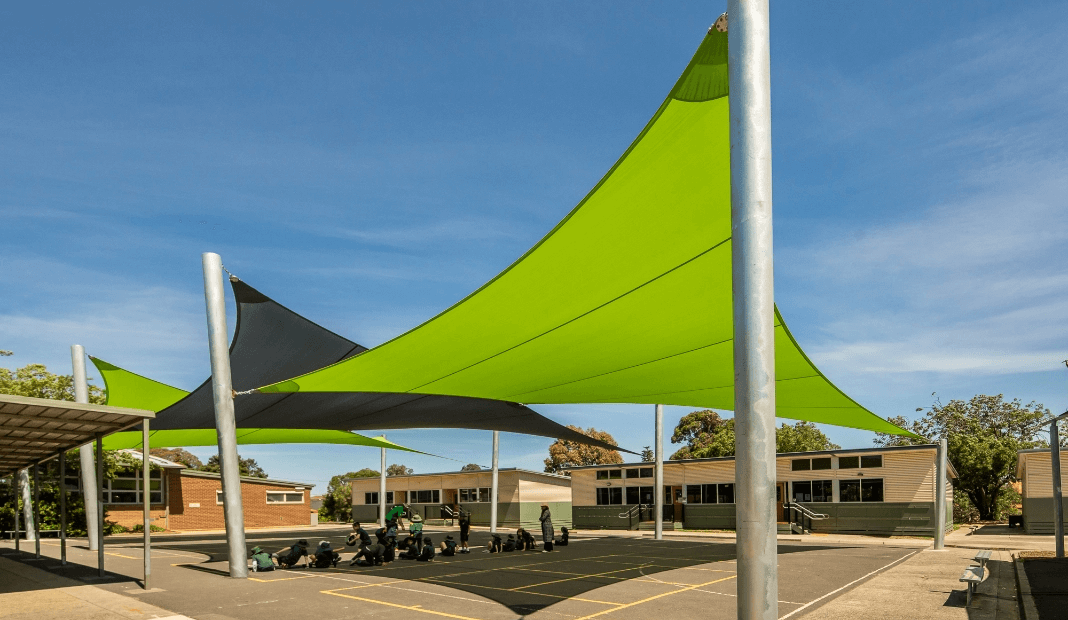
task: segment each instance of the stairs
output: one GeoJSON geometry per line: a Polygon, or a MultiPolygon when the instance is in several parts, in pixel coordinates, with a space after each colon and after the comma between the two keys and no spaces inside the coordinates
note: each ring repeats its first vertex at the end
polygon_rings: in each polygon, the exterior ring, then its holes
{"type": "Polygon", "coordinates": [[[809,530],[806,530],[799,525],[794,523],[782,522],[777,522],[777,534],[789,534],[806,535],[810,533],[809,530]]]}
{"type": "MultiPolygon", "coordinates": [[[[638,524],[638,531],[655,531],[655,521],[643,521],[638,524]]],[[[665,530],[679,530],[683,529],[683,524],[680,522],[669,522],[665,521],[663,525],[665,530]]]]}

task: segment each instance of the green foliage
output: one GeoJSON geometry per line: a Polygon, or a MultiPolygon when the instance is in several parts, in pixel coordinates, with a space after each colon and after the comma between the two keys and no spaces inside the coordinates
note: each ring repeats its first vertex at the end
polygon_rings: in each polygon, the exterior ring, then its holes
{"type": "MultiPolygon", "coordinates": [[[[549,458],[544,460],[545,471],[549,473],[563,473],[566,469],[576,466],[602,464],[615,464],[624,462],[618,451],[565,440],[558,439],[549,446],[549,458]]],[[[591,428],[584,430],[578,426],[568,425],[569,429],[573,430],[612,445],[619,445],[609,433],[591,428]]]]}
{"type": "Polygon", "coordinates": [[[182,448],[154,448],[149,451],[152,456],[162,458],[169,461],[186,465],[189,469],[202,469],[204,465],[199,458],[182,448]]]}
{"type": "MultiPolygon", "coordinates": [[[[670,458],[674,460],[735,456],[735,423],[733,418],[725,420],[716,412],[711,410],[702,410],[689,413],[681,419],[672,436],[672,443],[687,443],[670,458]]],[[[837,449],[841,447],[833,443],[812,423],[802,421],[792,425],[784,424],[776,430],[776,451],[780,453],[813,451],[837,449]]]]}
{"type": "Polygon", "coordinates": [[[404,476],[413,474],[414,470],[402,464],[392,464],[387,467],[386,472],[386,476],[404,476]]]}
{"type": "Polygon", "coordinates": [[[471,463],[462,467],[461,470],[463,472],[474,472],[481,471],[481,466],[477,464],[471,463]]]}
{"type": "MultiPolygon", "coordinates": [[[[240,475],[245,477],[268,478],[267,472],[261,468],[253,458],[243,459],[238,455],[240,475]]],[[[198,468],[201,471],[220,473],[220,464],[219,457],[217,454],[210,457],[208,463],[198,468]]]]}
{"type": "MultiPolygon", "coordinates": [[[[1047,447],[1049,442],[1039,434],[1042,422],[1050,417],[1050,411],[1034,401],[1024,406],[1019,398],[1007,403],[1000,394],[995,396],[977,395],[968,401],[952,400],[944,405],[937,399],[920,420],[910,422],[904,418],[896,418],[914,432],[931,440],[947,439],[949,459],[960,477],[953,482],[957,494],[965,495],[978,514],[978,518],[985,521],[998,519],[1007,508],[1003,497],[1009,483],[1014,482],[1018,450],[1047,447]]],[[[883,436],[877,436],[875,445],[899,445],[887,442],[883,436]]]]}
{"type": "Polygon", "coordinates": [[[380,471],[365,468],[358,471],[332,477],[328,484],[319,513],[320,520],[345,522],[350,521],[352,517],[351,486],[345,479],[368,477],[380,477],[380,471]]]}
{"type": "MultiPolygon", "coordinates": [[[[0,393],[13,395],[69,401],[74,401],[73,375],[57,375],[47,371],[46,365],[38,364],[30,364],[13,371],[6,368],[0,368],[0,393]]],[[[89,403],[103,404],[106,399],[105,392],[95,385],[89,385],[89,403]]]]}
{"type": "Polygon", "coordinates": [[[979,514],[965,493],[955,492],[953,496],[953,522],[958,524],[971,523],[979,522],[979,514]]]}
{"type": "Polygon", "coordinates": [[[641,452],[641,456],[642,462],[650,462],[654,461],[655,457],[654,451],[650,449],[650,446],[645,446],[641,452]]]}

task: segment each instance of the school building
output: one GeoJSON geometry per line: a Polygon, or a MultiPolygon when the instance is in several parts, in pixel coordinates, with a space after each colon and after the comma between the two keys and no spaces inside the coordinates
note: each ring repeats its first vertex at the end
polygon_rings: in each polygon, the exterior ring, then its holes
{"type": "MultiPolygon", "coordinates": [[[[150,505],[152,525],[176,531],[225,529],[222,501],[221,474],[188,469],[185,465],[150,455],[150,461],[154,466],[150,472],[150,505]]],[[[317,524],[317,515],[310,509],[310,494],[313,484],[241,476],[241,488],[245,528],[257,528],[279,526],[304,526],[317,524]]],[[[143,524],[142,487],[139,471],[126,472],[104,481],[103,494],[107,520],[129,528],[143,524]]],[[[123,450],[139,461],[142,453],[132,450],[123,450]]],[[[73,476],[67,484],[76,486],[80,482],[73,476]]]]}
{"type": "MultiPolygon", "coordinates": [[[[841,533],[934,535],[935,524],[936,445],[777,454],[777,494],[780,531],[791,531],[789,521],[803,521],[803,529],[816,532],[841,533]],[[799,519],[797,510],[784,509],[784,500],[796,503],[824,519],[799,519]]],[[[651,527],[654,486],[652,462],[615,465],[598,465],[571,468],[573,517],[575,529],[645,529],[651,527]]],[[[735,529],[735,458],[734,457],[664,461],[664,528],[707,529],[735,529]]],[[[945,500],[947,507],[947,531],[952,525],[952,486],[947,479],[945,500]]],[[[947,468],[947,478],[957,477],[951,463],[947,468]]]]}
{"type": "MultiPolygon", "coordinates": [[[[1018,452],[1017,479],[1022,485],[1021,495],[1023,520],[1026,534],[1054,534],[1054,509],[1052,465],[1052,458],[1050,449],[1032,449],[1018,452]]],[[[1068,480],[1068,471],[1063,460],[1068,457],[1068,451],[1062,450],[1061,472],[1062,484],[1068,480]]],[[[1068,523],[1068,504],[1062,496],[1062,503],[1065,507],[1065,522],[1068,523]]]]}
{"type": "MultiPolygon", "coordinates": [[[[490,526],[492,472],[488,469],[474,472],[455,472],[386,477],[386,505],[405,504],[416,514],[432,521],[451,519],[458,507],[471,514],[471,525],[490,526]]],[[[498,525],[503,528],[540,528],[539,518],[542,504],[549,506],[555,528],[572,527],[571,480],[566,476],[514,468],[498,469],[498,525]]],[[[380,478],[351,478],[353,520],[366,522],[377,522],[378,514],[380,478]]]]}

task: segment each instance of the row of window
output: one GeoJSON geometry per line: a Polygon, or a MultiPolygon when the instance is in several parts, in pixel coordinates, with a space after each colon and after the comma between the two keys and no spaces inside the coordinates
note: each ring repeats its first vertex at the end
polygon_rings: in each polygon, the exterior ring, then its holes
{"type": "MultiPolygon", "coordinates": [[[[646,468],[629,468],[625,470],[627,479],[651,478],[655,475],[652,467],[646,468]]],[[[596,479],[601,480],[622,479],[624,470],[620,469],[614,469],[610,470],[600,470],[596,472],[596,479]]]]}
{"type": "MultiPolygon", "coordinates": [[[[143,504],[142,482],[140,477],[133,477],[120,476],[104,481],[103,496],[104,504],[143,504]]],[[[163,486],[159,476],[153,475],[150,479],[150,503],[162,505],[164,498],[163,486]]],[[[150,474],[159,473],[154,471],[150,474]]]]}
{"type": "MultiPolygon", "coordinates": [[[[839,469],[875,468],[882,467],[882,455],[866,455],[862,456],[838,457],[839,469]]],[[[828,470],[832,469],[832,462],[831,457],[818,457],[814,458],[792,459],[791,466],[792,471],[824,470],[828,470]]]]}
{"type": "MultiPolygon", "coordinates": [[[[880,479],[861,479],[859,480],[839,480],[839,502],[884,502],[884,481],[880,479]]],[[[815,480],[813,481],[792,481],[791,485],[793,501],[800,502],[833,502],[833,480],[815,480]]]]}
{"type": "MultiPolygon", "coordinates": [[[[838,480],[840,502],[884,502],[884,481],[880,479],[838,480]]],[[[596,489],[596,505],[649,504],[653,503],[654,486],[642,487],[609,487],[596,489]]],[[[735,504],[735,486],[732,482],[715,484],[685,485],[685,495],[687,504],[735,504]]],[[[801,502],[833,502],[833,481],[829,480],[791,481],[792,501],[801,502]]],[[[666,501],[670,503],[670,496],[666,496],[666,501]]]]}
{"type": "Polygon", "coordinates": [[[735,502],[734,493],[734,483],[722,483],[718,484],[686,485],[686,500],[688,504],[732,504],[735,502]]]}
{"type": "MultiPolygon", "coordinates": [[[[266,491],[266,504],[300,504],[304,503],[304,491],[266,491]]],[[[225,496],[223,490],[216,490],[216,505],[223,505],[225,496]]]]}

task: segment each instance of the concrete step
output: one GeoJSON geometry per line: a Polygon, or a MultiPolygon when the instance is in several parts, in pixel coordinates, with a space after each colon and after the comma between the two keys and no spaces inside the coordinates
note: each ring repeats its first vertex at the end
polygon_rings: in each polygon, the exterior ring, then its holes
{"type": "MultiPolygon", "coordinates": [[[[655,521],[643,521],[638,524],[638,530],[643,531],[655,531],[655,521]]],[[[679,530],[683,529],[683,524],[680,522],[670,522],[664,521],[664,530],[679,530]]]]}

